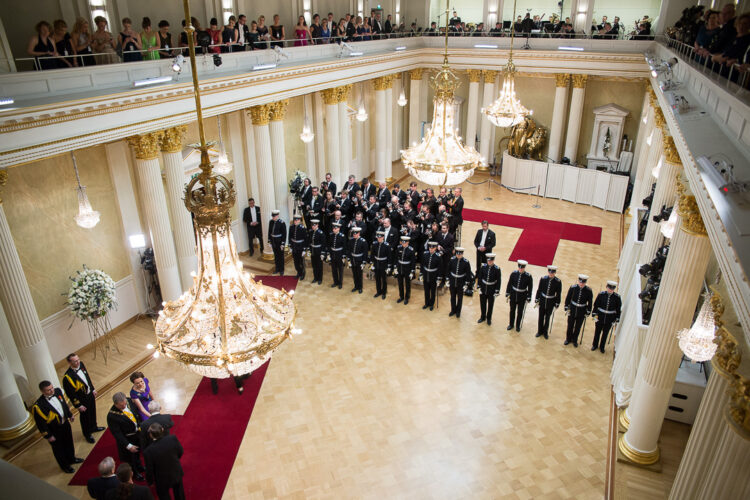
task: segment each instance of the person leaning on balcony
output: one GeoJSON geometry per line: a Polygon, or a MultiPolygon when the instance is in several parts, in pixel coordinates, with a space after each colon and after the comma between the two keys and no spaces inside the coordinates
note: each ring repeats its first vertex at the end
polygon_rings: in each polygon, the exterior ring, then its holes
{"type": "Polygon", "coordinates": [[[719,18],[719,11],[708,11],[706,15],[706,23],[702,24],[699,29],[694,44],[694,48],[697,55],[696,59],[700,62],[703,62],[703,58],[710,56],[708,49],[712,43],[715,37],[717,37],[720,31],[719,18]]]}
{"type": "Polygon", "coordinates": [[[77,62],[79,66],[92,66],[96,64],[93,54],[92,43],[92,36],[89,23],[83,17],[78,17],[75,23],[71,34],[74,51],[79,55],[77,62]]]}
{"type": "Polygon", "coordinates": [[[150,17],[144,17],[142,20],[142,26],[143,30],[140,34],[140,37],[143,49],[147,51],[143,55],[143,60],[159,60],[161,57],[159,51],[160,46],[158,34],[152,29],[150,17]]]}
{"type": "Polygon", "coordinates": [[[222,31],[218,29],[218,22],[216,17],[210,19],[209,24],[209,28],[205,31],[211,36],[211,45],[209,48],[209,52],[217,54],[221,52],[222,47],[220,45],[221,43],[222,31]]]}
{"type": "Polygon", "coordinates": [[[277,13],[273,17],[274,24],[270,26],[271,32],[271,40],[272,38],[271,46],[272,48],[277,46],[283,48],[284,43],[282,42],[286,39],[284,26],[280,24],[280,17],[277,13]]]}
{"type": "Polygon", "coordinates": [[[122,52],[123,62],[131,62],[142,61],[143,58],[140,52],[141,48],[141,43],[140,38],[136,32],[132,28],[132,22],[130,18],[126,17],[122,19],[123,30],[118,34],[118,46],[121,47],[122,52]]]}
{"type": "Polygon", "coordinates": [[[64,20],[58,19],[53,22],[53,31],[52,38],[55,44],[56,51],[60,57],[59,62],[59,66],[62,68],[77,67],[77,58],[71,56],[75,56],[75,51],[71,40],[71,36],[67,30],[67,25],[64,20]]]}
{"type": "Polygon", "coordinates": [[[171,33],[169,31],[170,26],[168,21],[164,20],[161,20],[158,25],[159,51],[161,58],[169,58],[175,55],[174,46],[171,33]]]}
{"type": "Polygon", "coordinates": [[[222,48],[221,52],[233,52],[239,49],[238,43],[239,37],[239,30],[236,24],[236,19],[234,15],[231,15],[228,20],[228,24],[224,26],[222,33],[222,48]]]}
{"type": "Polygon", "coordinates": [[[102,16],[98,16],[93,20],[98,29],[92,34],[92,47],[96,56],[97,64],[109,64],[118,63],[119,59],[116,52],[114,38],[111,32],[107,31],[107,20],[102,16]]]}
{"type": "Polygon", "coordinates": [[[268,27],[265,24],[265,17],[262,15],[258,17],[257,29],[259,36],[260,41],[260,46],[256,47],[257,48],[264,49],[269,48],[267,43],[271,38],[268,27]]]}
{"type": "Polygon", "coordinates": [[[37,69],[45,70],[50,69],[55,69],[59,68],[59,61],[56,57],[58,56],[54,42],[50,35],[51,31],[51,27],[47,21],[40,21],[36,26],[37,35],[30,39],[27,50],[28,54],[35,57],[37,69]]]}
{"type": "Polygon", "coordinates": [[[737,36],[721,54],[715,54],[711,56],[713,61],[722,65],[721,74],[726,75],[729,73],[729,68],[734,64],[739,62],[742,63],[750,46],[750,13],[746,13],[737,18],[735,25],[737,36]]]}
{"type": "Polygon", "coordinates": [[[711,55],[722,54],[724,50],[726,50],[735,38],[737,33],[735,26],[736,14],[735,3],[728,3],[721,8],[720,17],[721,28],[718,34],[713,40],[708,49],[711,55]]]}

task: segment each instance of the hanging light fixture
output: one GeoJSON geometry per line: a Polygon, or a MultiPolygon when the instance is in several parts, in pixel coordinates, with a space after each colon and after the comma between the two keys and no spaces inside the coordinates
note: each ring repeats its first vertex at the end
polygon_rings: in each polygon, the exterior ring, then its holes
{"type": "Polygon", "coordinates": [[[658,179],[662,165],[663,161],[663,160],[660,156],[659,160],[656,165],[652,170],[652,176],[657,179],[658,179]]]}
{"type": "Polygon", "coordinates": [[[365,94],[364,89],[362,85],[360,85],[360,101],[357,112],[355,116],[358,121],[363,122],[367,121],[368,115],[365,108],[365,94]]]}
{"type": "Polygon", "coordinates": [[[510,127],[520,123],[533,112],[522,105],[515,93],[515,68],[512,58],[514,35],[516,4],[516,0],[514,0],[513,16],[511,23],[511,36],[509,57],[505,69],[505,74],[502,89],[498,98],[486,108],[482,108],[482,113],[495,125],[499,127],[510,127]]]}
{"type": "Polygon", "coordinates": [[[456,112],[454,93],[460,82],[450,68],[448,62],[448,18],[449,10],[446,5],[445,51],[442,69],[431,78],[431,84],[435,91],[434,106],[432,124],[419,144],[401,151],[402,162],[410,174],[425,183],[435,186],[448,186],[462,183],[472,175],[477,167],[486,164],[476,149],[464,145],[457,133],[458,119],[456,112]]]}
{"type": "Polygon", "coordinates": [[[74,152],[71,153],[77,184],[76,192],[78,200],[79,212],[74,218],[78,226],[83,228],[90,229],[96,226],[100,220],[100,213],[93,210],[90,202],[86,193],[86,187],[81,185],[78,171],[76,158],[74,152]]]}
{"type": "Polygon", "coordinates": [[[314,138],[314,134],[311,129],[308,116],[305,115],[302,131],[300,135],[300,139],[305,143],[311,143],[314,138]]]}
{"type": "MultiPolygon", "coordinates": [[[[302,333],[293,326],[296,310],[292,298],[293,292],[275,289],[254,281],[239,261],[231,229],[231,209],[234,205],[236,194],[232,182],[221,175],[216,175],[209,159],[209,146],[205,139],[192,33],[195,29],[189,24],[186,29],[192,70],[200,143],[197,147],[201,154],[200,173],[189,182],[185,189],[185,206],[194,216],[200,270],[193,277],[193,286],[176,300],[165,303],[156,322],[156,342],[154,356],[164,355],[181,363],[190,370],[208,377],[223,378],[250,373],[267,361],[278,346],[293,334],[302,333]]],[[[190,19],[188,0],[183,0],[186,20],[190,19]]]]}
{"type": "Polygon", "coordinates": [[[713,341],[715,336],[716,328],[713,311],[710,304],[711,294],[707,294],[697,316],[691,328],[682,330],[677,334],[679,347],[688,358],[696,362],[701,362],[710,360],[715,353],[718,346],[713,341]]]}
{"type": "Polygon", "coordinates": [[[221,120],[220,116],[217,116],[218,129],[219,141],[219,155],[217,163],[213,170],[217,173],[221,175],[227,175],[232,171],[233,165],[228,159],[228,155],[227,155],[223,141],[221,125],[221,120]]]}
{"type": "Polygon", "coordinates": [[[398,99],[397,98],[397,103],[400,107],[404,107],[407,103],[408,101],[405,95],[405,93],[403,89],[402,89],[398,99]]]}
{"type": "Polygon", "coordinates": [[[663,236],[668,239],[672,238],[676,226],[677,218],[677,212],[676,207],[673,207],[669,217],[666,221],[660,221],[660,230],[663,236]]]}

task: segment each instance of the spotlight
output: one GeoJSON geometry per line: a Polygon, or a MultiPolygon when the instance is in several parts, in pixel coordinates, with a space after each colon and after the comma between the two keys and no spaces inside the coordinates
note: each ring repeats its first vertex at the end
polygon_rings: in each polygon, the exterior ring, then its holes
{"type": "Polygon", "coordinates": [[[284,50],[283,48],[276,46],[274,46],[274,50],[277,55],[277,60],[282,58],[287,59],[289,58],[289,53],[284,50]]]}
{"type": "Polygon", "coordinates": [[[180,74],[184,63],[184,57],[182,54],[178,54],[178,55],[174,57],[172,65],[172,70],[177,73],[180,74]]]}
{"type": "Polygon", "coordinates": [[[134,87],[138,87],[168,82],[173,80],[173,76],[164,76],[160,77],[154,77],[141,80],[137,80],[133,82],[134,87]]]}
{"type": "Polygon", "coordinates": [[[255,71],[257,70],[272,69],[276,67],[276,63],[270,63],[266,64],[262,64],[254,65],[251,69],[255,71]]]}
{"type": "Polygon", "coordinates": [[[9,97],[0,97],[0,106],[3,105],[7,105],[12,104],[14,103],[14,99],[9,97]]]}
{"type": "Polygon", "coordinates": [[[220,55],[215,53],[214,55],[213,53],[213,62],[215,67],[217,67],[221,66],[222,62],[222,59],[220,55]]]}

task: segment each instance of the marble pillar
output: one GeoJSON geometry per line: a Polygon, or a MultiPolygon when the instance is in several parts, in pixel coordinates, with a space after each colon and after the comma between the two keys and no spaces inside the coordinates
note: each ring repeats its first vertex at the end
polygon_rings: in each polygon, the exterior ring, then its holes
{"type": "MultiPolygon", "coordinates": [[[[488,164],[492,162],[492,158],[489,157],[492,143],[492,130],[493,124],[485,117],[481,120],[480,135],[480,147],[479,152],[481,157],[485,159],[488,164]]],[[[489,107],[496,97],[495,86],[495,81],[499,72],[493,70],[482,70],[483,76],[484,86],[482,104],[483,109],[489,107]]]]}
{"type": "Polygon", "coordinates": [[[321,92],[317,92],[313,95],[314,113],[314,121],[313,119],[315,138],[314,138],[316,157],[316,163],[317,167],[315,171],[310,173],[313,178],[313,185],[319,185],[325,178],[327,162],[326,161],[326,137],[327,137],[324,119],[326,111],[326,106],[323,101],[321,92]]]}
{"type": "Polygon", "coordinates": [[[389,83],[391,84],[385,89],[385,99],[386,105],[384,111],[385,111],[386,135],[385,159],[386,157],[385,178],[386,182],[393,182],[392,170],[393,156],[393,129],[395,128],[394,119],[394,113],[393,108],[395,104],[393,88],[393,83],[395,79],[395,75],[390,75],[389,83]]]}
{"type": "Polygon", "coordinates": [[[469,69],[467,72],[469,80],[469,90],[467,106],[467,117],[465,133],[465,142],[467,147],[474,148],[476,143],[478,114],[479,110],[479,84],[481,77],[481,70],[473,69],[469,69]]]}
{"type": "Polygon", "coordinates": [[[421,89],[423,70],[420,68],[409,71],[410,78],[409,95],[408,142],[407,147],[411,147],[419,142],[421,138],[420,105],[421,99],[421,89]]]}
{"type": "MultiPolygon", "coordinates": [[[[0,441],[10,441],[18,438],[34,429],[34,420],[26,409],[7,355],[2,343],[0,343],[0,441]]],[[[0,306],[0,323],[6,322],[4,311],[0,306]]]]}
{"type": "Polygon", "coordinates": [[[274,102],[269,105],[269,113],[270,121],[269,128],[274,189],[276,204],[276,209],[280,210],[280,217],[289,224],[291,224],[289,203],[290,199],[287,177],[287,169],[285,151],[284,126],[283,121],[288,107],[289,99],[274,102]]]}
{"type": "Polygon", "coordinates": [[[260,198],[258,174],[257,161],[255,153],[255,145],[252,120],[249,110],[240,111],[242,128],[241,132],[244,140],[244,149],[246,161],[245,170],[245,175],[249,197],[253,197],[256,201],[256,206],[260,206],[260,198]]]}
{"type": "Polygon", "coordinates": [[[390,162],[388,160],[388,130],[387,113],[386,108],[388,103],[386,90],[392,86],[389,76],[382,76],[373,80],[375,103],[374,109],[368,114],[374,119],[375,127],[375,143],[374,147],[375,153],[375,184],[386,181],[389,171],[388,166],[390,162]]]}
{"type": "Polygon", "coordinates": [[[249,244],[248,237],[245,225],[242,221],[244,209],[248,207],[247,173],[247,165],[244,145],[245,139],[242,122],[244,113],[240,111],[225,114],[227,135],[226,138],[230,155],[230,159],[234,165],[233,172],[236,195],[236,202],[233,210],[238,223],[233,231],[233,234],[238,252],[246,252],[249,248],[249,244]]]}
{"type": "MultiPolygon", "coordinates": [[[[321,92],[322,98],[325,105],[325,123],[326,153],[327,172],[331,173],[334,182],[338,185],[343,185],[342,171],[340,165],[340,155],[339,136],[340,130],[338,106],[338,92],[335,87],[330,89],[326,89],[321,92]]],[[[318,184],[323,181],[324,177],[318,180],[318,184]]]]}
{"type": "Polygon", "coordinates": [[[391,147],[391,162],[400,161],[400,153],[403,148],[404,132],[404,123],[405,107],[408,101],[403,108],[397,103],[403,91],[405,95],[404,87],[405,79],[400,72],[395,75],[393,86],[393,95],[394,99],[392,108],[393,110],[392,135],[393,137],[391,147]]]}
{"type": "Polygon", "coordinates": [[[548,157],[554,162],[559,162],[561,158],[564,129],[563,127],[565,122],[569,84],[571,79],[569,74],[555,74],[556,85],[553,108],[551,128],[550,126],[548,157]]]}
{"type": "Polygon", "coordinates": [[[676,335],[678,331],[691,325],[711,252],[711,247],[695,198],[682,191],[678,204],[678,219],[649,328],[649,333],[639,364],[630,405],[626,410],[624,421],[628,427],[627,432],[621,436],[618,445],[623,455],[632,462],[644,465],[654,464],[659,458],[658,439],[672,389],[682,356],[676,335]]]}
{"type": "Polygon", "coordinates": [[[349,174],[352,174],[351,125],[351,120],[349,117],[348,101],[352,89],[352,85],[346,85],[337,88],[339,134],[340,166],[340,172],[338,177],[333,177],[338,186],[343,186],[349,174]]]}
{"type": "Polygon", "coordinates": [[[155,132],[146,134],[130,137],[129,142],[135,153],[136,161],[135,169],[137,175],[142,208],[150,232],[162,295],[164,301],[176,300],[183,292],[177,256],[163,183],[158,155],[163,132],[155,132]]]}
{"type": "MultiPolygon", "coordinates": [[[[316,166],[315,137],[309,143],[305,143],[305,157],[306,165],[305,172],[312,180],[316,180],[316,166]]],[[[313,126],[312,119],[314,115],[313,110],[313,94],[307,94],[303,96],[304,118],[303,126],[310,126],[311,131],[314,131],[315,127],[313,126]]]]}
{"type": "Polygon", "coordinates": [[[183,138],[187,128],[185,125],[181,125],[165,130],[161,140],[161,149],[164,162],[164,169],[166,180],[167,198],[170,209],[175,246],[182,290],[188,290],[194,283],[190,272],[197,272],[198,262],[195,246],[195,234],[191,216],[184,203],[184,191],[186,183],[186,178],[183,165],[183,138]]]}
{"type": "Polygon", "coordinates": [[[659,214],[663,206],[670,207],[675,204],[677,189],[677,177],[683,169],[671,135],[667,136],[663,142],[663,153],[660,159],[661,165],[656,183],[656,187],[642,246],[640,258],[644,263],[653,259],[656,251],[662,245],[664,238],[661,232],[661,225],[652,218],[659,214]]]}
{"type": "MultiPolygon", "coordinates": [[[[27,378],[28,387],[25,393],[38,395],[37,384],[43,380],[49,380],[58,388],[60,384],[35,307],[30,291],[0,198],[0,299],[27,378]]],[[[5,184],[8,172],[0,171],[0,187],[5,184]]],[[[2,363],[9,369],[8,358],[5,354],[2,363]]]]}
{"type": "Polygon", "coordinates": [[[564,156],[570,159],[572,164],[577,163],[577,157],[580,133],[582,122],[585,91],[585,87],[588,76],[581,74],[572,75],[573,86],[565,145],[564,156]]]}
{"type": "Polygon", "coordinates": [[[261,244],[263,260],[273,260],[273,253],[268,240],[268,226],[272,210],[279,209],[277,205],[274,183],[271,142],[269,127],[269,104],[250,107],[249,111],[253,125],[253,132],[258,180],[258,202],[261,209],[261,219],[263,239],[261,244]]]}

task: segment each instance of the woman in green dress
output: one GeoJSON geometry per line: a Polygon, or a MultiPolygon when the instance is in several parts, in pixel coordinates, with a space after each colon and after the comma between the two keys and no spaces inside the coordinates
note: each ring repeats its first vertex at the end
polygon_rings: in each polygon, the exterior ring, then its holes
{"type": "Polygon", "coordinates": [[[157,32],[152,29],[151,25],[151,21],[149,17],[144,17],[142,23],[143,30],[140,35],[142,48],[145,52],[143,54],[143,60],[160,60],[160,55],[159,50],[160,46],[157,32]]]}

